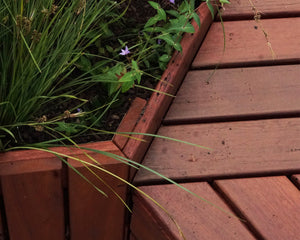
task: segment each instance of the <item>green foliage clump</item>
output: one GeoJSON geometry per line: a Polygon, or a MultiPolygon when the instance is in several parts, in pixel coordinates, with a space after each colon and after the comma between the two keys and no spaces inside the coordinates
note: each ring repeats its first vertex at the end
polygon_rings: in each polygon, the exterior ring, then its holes
{"type": "Polygon", "coordinates": [[[171,4],[168,10],[163,9],[157,2],[149,1],[156,14],[150,18],[141,26],[131,27],[128,23],[130,19],[126,18],[126,1],[117,2],[108,0],[76,0],[72,1],[64,0],[24,0],[16,1],[0,0],[0,149],[4,150],[15,144],[19,145],[26,144],[22,139],[19,129],[24,126],[33,128],[37,131],[47,131],[48,135],[73,137],[95,126],[100,127],[99,122],[107,110],[116,100],[120,92],[125,92],[134,87],[141,87],[142,76],[151,76],[153,72],[160,73],[165,69],[173,50],[181,51],[180,41],[183,33],[194,33],[194,27],[190,24],[190,20],[194,19],[200,27],[200,20],[194,9],[195,2],[184,0],[180,5],[171,4]],[[80,98],[80,94],[91,88],[96,85],[101,99],[98,105],[92,106],[88,100],[80,98]],[[49,118],[46,111],[54,106],[69,107],[61,112],[57,112],[49,118]],[[81,121],[65,121],[71,118],[77,119],[81,117],[81,121]],[[88,102],[90,105],[81,110],[88,102]],[[65,103],[74,102],[71,105],[65,103]]]}

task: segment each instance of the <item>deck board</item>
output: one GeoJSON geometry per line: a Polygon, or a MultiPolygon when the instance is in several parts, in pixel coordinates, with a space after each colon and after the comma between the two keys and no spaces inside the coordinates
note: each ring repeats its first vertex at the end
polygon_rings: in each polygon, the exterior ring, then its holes
{"type": "MultiPolygon", "coordinates": [[[[261,13],[261,17],[263,18],[279,17],[283,17],[300,16],[300,0],[284,0],[286,1],[278,0],[266,0],[262,1],[256,0],[252,0],[252,2],[257,11],[261,13]]],[[[231,0],[229,5],[225,5],[225,9],[222,13],[223,20],[242,19],[253,19],[254,14],[253,12],[253,8],[249,0],[231,0]]]]}
{"type": "Polygon", "coordinates": [[[243,118],[268,116],[294,114],[300,114],[300,84],[299,79],[300,73],[300,69],[299,65],[289,65],[285,66],[278,66],[228,69],[220,69],[213,73],[213,70],[191,71],[188,73],[167,115],[164,120],[164,123],[187,122],[236,118],[243,118]]]}
{"type": "Polygon", "coordinates": [[[269,65],[285,63],[300,63],[300,46],[299,42],[300,34],[300,18],[282,18],[278,19],[269,19],[261,20],[261,23],[268,36],[269,41],[275,54],[274,57],[269,47],[264,34],[260,27],[254,20],[236,21],[229,21],[224,23],[226,42],[225,50],[223,53],[224,47],[224,40],[222,25],[220,22],[214,22],[211,27],[192,64],[192,69],[223,67],[249,66],[262,65],[269,65]]]}
{"type": "MultiPolygon", "coordinates": [[[[255,239],[244,225],[238,219],[227,214],[207,203],[184,191],[173,185],[161,185],[159,186],[149,186],[141,187],[140,189],[151,196],[163,206],[179,225],[186,239],[193,240],[204,239],[255,239]]],[[[147,206],[153,217],[153,221],[157,220],[156,228],[150,229],[148,227],[150,223],[140,232],[141,228],[136,228],[136,224],[140,222],[133,214],[132,229],[138,240],[151,239],[156,239],[152,233],[157,230],[165,231],[167,227],[171,234],[159,239],[182,239],[177,228],[168,215],[149,200],[142,197],[142,202],[138,203],[143,206],[147,206]],[[160,228],[159,222],[162,222],[168,226],[165,228],[160,228]]],[[[228,207],[207,183],[189,183],[182,185],[185,187],[214,204],[228,212],[233,214],[228,207]]],[[[140,212],[140,214],[146,214],[145,210],[144,212],[140,212]]],[[[133,201],[137,201],[136,197],[133,201]]]]}
{"type": "Polygon", "coordinates": [[[300,217],[300,210],[299,206],[300,200],[300,193],[294,185],[284,176],[280,176],[278,177],[252,178],[246,179],[222,180],[216,181],[217,185],[223,193],[227,196],[234,206],[236,208],[248,219],[249,223],[257,229],[263,238],[267,240],[286,239],[299,239],[300,217]]]}
{"type": "MultiPolygon", "coordinates": [[[[159,135],[171,137],[178,139],[188,141],[200,145],[212,148],[212,150],[207,150],[182,143],[155,138],[145,157],[143,164],[170,178],[182,181],[189,179],[209,179],[217,177],[225,177],[274,174],[283,173],[300,172],[300,151],[298,151],[300,139],[300,118],[289,118],[287,119],[278,119],[254,121],[228,122],[223,123],[165,126],[160,128],[159,135]]],[[[162,179],[156,175],[145,170],[141,169],[138,173],[135,179],[136,183],[141,184],[145,182],[157,181],[162,179]]]]}

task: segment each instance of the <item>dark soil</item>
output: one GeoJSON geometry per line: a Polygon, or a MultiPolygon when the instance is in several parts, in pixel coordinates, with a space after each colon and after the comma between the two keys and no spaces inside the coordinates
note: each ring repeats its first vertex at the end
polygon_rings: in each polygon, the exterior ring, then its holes
{"type": "MultiPolygon", "coordinates": [[[[126,93],[118,95],[118,100],[106,113],[96,128],[111,132],[115,132],[125,114],[128,110],[134,97],[139,97],[148,100],[152,93],[152,91],[146,90],[139,88],[132,88],[126,93]]],[[[155,14],[155,10],[148,4],[146,0],[132,0],[125,15],[125,18],[129,18],[132,25],[143,25],[147,20],[149,18],[155,14]]],[[[57,139],[62,137],[58,134],[51,132],[51,134],[45,129],[42,131],[36,131],[34,127],[25,127],[17,128],[17,134],[18,141],[17,145],[30,144],[32,143],[43,142],[53,139],[53,134],[57,139]]],[[[68,102],[49,105],[46,112],[42,112],[37,115],[41,116],[45,116],[50,119],[60,114],[62,114],[68,109],[74,108],[79,102],[76,101],[72,102],[68,102]]],[[[90,130],[81,135],[72,139],[77,143],[82,143],[98,141],[111,140],[113,135],[114,134],[101,134],[101,133],[90,130]]],[[[108,95],[105,93],[101,92],[101,87],[94,86],[93,88],[84,92],[78,97],[89,100],[89,103],[92,104],[94,100],[98,101],[99,96],[108,95]]],[[[154,89],[157,81],[146,77],[143,77],[141,85],[149,88],[154,89]]],[[[168,8],[170,4],[169,0],[158,0],[158,2],[164,7],[168,8]]],[[[67,119],[66,122],[79,121],[72,119],[67,119]]],[[[15,145],[13,140],[11,146],[10,143],[8,147],[15,145]]],[[[127,6],[128,2],[125,2],[123,8],[127,6]]]]}
{"type": "MultiPolygon", "coordinates": [[[[96,128],[111,132],[115,132],[125,114],[128,110],[134,97],[139,97],[148,100],[152,93],[152,91],[146,90],[139,88],[133,88],[126,93],[118,96],[118,102],[112,105],[112,106],[106,113],[96,128]]],[[[156,11],[150,6],[146,0],[131,0],[129,7],[125,15],[125,18],[130,19],[129,24],[132,25],[143,25],[148,19],[154,15],[156,11]]],[[[56,138],[60,138],[61,136],[52,132],[50,134],[46,129],[42,131],[37,131],[32,127],[20,127],[18,130],[17,136],[19,140],[18,144],[27,144],[48,141],[53,139],[53,134],[56,138]]],[[[113,135],[111,134],[101,134],[101,133],[89,130],[82,135],[71,139],[78,143],[82,143],[98,141],[111,140],[113,135]]],[[[79,102],[75,102],[71,103],[69,102],[57,104],[52,104],[47,110],[47,112],[41,113],[38,115],[40,116],[46,115],[47,119],[51,119],[59,114],[63,114],[65,110],[74,108],[79,102]]],[[[84,99],[88,99],[90,104],[100,96],[107,95],[100,91],[101,87],[96,86],[91,89],[82,93],[79,97],[84,99]]],[[[154,89],[157,82],[151,78],[143,77],[141,85],[154,89]]],[[[175,6],[168,0],[155,0],[165,9],[170,9],[175,6]]],[[[78,119],[67,119],[66,122],[78,121],[78,119]]],[[[128,2],[127,0],[122,7],[126,8],[128,2]]],[[[182,2],[177,0],[176,3],[182,2]]],[[[68,144],[69,142],[64,141],[68,144]]]]}

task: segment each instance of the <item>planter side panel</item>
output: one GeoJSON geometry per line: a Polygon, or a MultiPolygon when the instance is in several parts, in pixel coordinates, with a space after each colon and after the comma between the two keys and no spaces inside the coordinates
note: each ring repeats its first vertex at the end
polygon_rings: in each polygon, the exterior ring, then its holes
{"type": "Polygon", "coordinates": [[[3,211],[2,213],[3,209],[0,209],[0,240],[5,240],[6,239],[5,236],[6,236],[3,224],[2,215],[3,217],[3,211]]]}
{"type": "MultiPolygon", "coordinates": [[[[99,169],[91,168],[98,177],[93,174],[85,167],[80,163],[73,160],[68,161],[83,175],[91,182],[86,181],[73,170],[69,168],[68,173],[69,187],[70,227],[71,239],[76,240],[89,239],[87,240],[110,239],[120,240],[123,239],[124,231],[125,207],[118,197],[114,194],[114,190],[124,201],[127,193],[127,185],[99,169]],[[103,196],[100,192],[95,189],[90,183],[94,184],[97,188],[106,193],[107,197],[103,196]]],[[[103,155],[89,152],[89,156],[98,161],[102,168],[109,171],[122,178],[127,180],[128,176],[128,166],[113,159],[103,155]]],[[[95,144],[90,144],[90,148],[101,150],[119,155],[122,155],[119,149],[111,142],[102,142],[95,144]]],[[[89,162],[92,160],[80,152],[79,154],[74,155],[82,160],[89,162]]]]}
{"type": "Polygon", "coordinates": [[[39,239],[48,240],[64,240],[64,214],[63,201],[62,178],[60,169],[46,171],[12,175],[6,175],[1,177],[3,195],[7,219],[9,234],[11,240],[41,240],[39,239]]]}
{"type": "MultiPolygon", "coordinates": [[[[135,98],[131,104],[131,106],[121,122],[117,130],[117,132],[132,132],[138,121],[145,106],[147,102],[147,101],[138,97],[136,98],[135,98]]],[[[117,146],[122,150],[125,146],[128,140],[130,139],[129,136],[120,134],[115,134],[112,141],[114,142],[116,146],[117,146]]]]}

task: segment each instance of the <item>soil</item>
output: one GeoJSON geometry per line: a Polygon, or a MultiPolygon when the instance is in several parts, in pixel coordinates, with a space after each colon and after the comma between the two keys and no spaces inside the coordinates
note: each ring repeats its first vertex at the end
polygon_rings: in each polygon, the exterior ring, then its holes
{"type": "MultiPolygon", "coordinates": [[[[139,97],[148,100],[152,93],[152,91],[146,90],[139,88],[132,88],[126,93],[119,95],[117,103],[112,106],[107,112],[97,128],[99,128],[111,132],[115,132],[125,114],[128,110],[134,97],[139,97]]],[[[155,14],[155,10],[148,4],[146,0],[131,0],[130,4],[125,17],[134,20],[130,24],[144,24],[147,20],[149,18],[155,14]]],[[[18,145],[28,144],[47,141],[53,138],[47,131],[37,131],[32,127],[23,126],[17,129],[18,145]]],[[[91,131],[87,131],[85,134],[78,137],[72,138],[77,144],[89,142],[111,140],[113,135],[111,134],[101,134],[91,131]]],[[[62,114],[67,109],[71,109],[79,103],[75,101],[71,103],[70,102],[54,104],[47,109],[47,112],[40,113],[39,116],[45,115],[48,119],[50,119],[58,114],[62,114]]],[[[98,95],[107,95],[106,93],[100,92],[101,86],[96,86],[91,89],[82,93],[79,97],[84,99],[88,99],[91,103],[98,95]]],[[[148,78],[143,78],[141,85],[154,89],[156,84],[155,80],[148,78]]],[[[165,7],[170,4],[168,0],[157,0],[161,5],[165,7]]],[[[8,147],[15,145],[14,141],[11,142],[8,147]]],[[[123,7],[126,7],[129,1],[125,2],[123,7]]],[[[58,138],[61,136],[53,134],[58,138]]],[[[74,121],[72,119],[65,121],[74,121]]]]}
{"type": "MultiPolygon", "coordinates": [[[[100,124],[100,129],[102,129],[111,132],[115,132],[125,114],[128,110],[132,101],[135,97],[139,97],[148,100],[153,92],[139,88],[132,88],[126,94],[119,95],[117,104],[115,104],[108,110],[100,124]]],[[[124,17],[132,19],[131,24],[143,25],[147,20],[155,14],[155,10],[150,6],[146,0],[131,0],[129,7],[124,17]]],[[[47,141],[53,139],[46,131],[37,131],[31,127],[20,127],[17,134],[19,139],[20,139],[18,144],[27,144],[47,141]]],[[[77,144],[82,143],[100,141],[111,140],[113,135],[111,134],[101,134],[91,131],[87,131],[85,134],[78,137],[72,138],[77,144]]],[[[61,104],[52,108],[47,109],[47,113],[43,113],[50,119],[58,113],[62,113],[67,109],[71,109],[76,103],[71,103],[61,104]]],[[[94,90],[98,88],[93,87],[93,89],[87,91],[78,97],[87,99],[91,102],[95,96],[101,95],[99,91],[94,90]]],[[[141,85],[149,88],[154,89],[157,82],[151,78],[143,77],[141,85]]],[[[155,0],[165,9],[170,9],[174,7],[169,0],[155,0]]],[[[127,7],[128,1],[125,1],[123,8],[127,7]]],[[[74,121],[73,119],[65,121],[74,121]]],[[[55,136],[59,138],[61,136],[57,135],[55,136]]],[[[182,2],[177,0],[176,3],[182,2]]]]}

